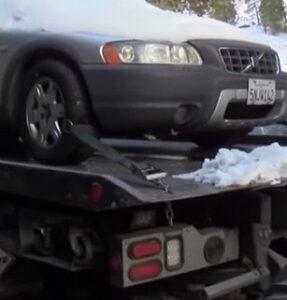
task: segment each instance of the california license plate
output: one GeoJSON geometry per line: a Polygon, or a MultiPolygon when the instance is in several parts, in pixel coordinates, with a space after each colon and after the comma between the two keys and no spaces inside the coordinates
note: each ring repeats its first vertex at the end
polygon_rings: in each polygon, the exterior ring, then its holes
{"type": "Polygon", "coordinates": [[[248,96],[247,103],[249,105],[271,105],[275,103],[276,95],[276,84],[275,80],[250,79],[249,80],[248,96]]]}

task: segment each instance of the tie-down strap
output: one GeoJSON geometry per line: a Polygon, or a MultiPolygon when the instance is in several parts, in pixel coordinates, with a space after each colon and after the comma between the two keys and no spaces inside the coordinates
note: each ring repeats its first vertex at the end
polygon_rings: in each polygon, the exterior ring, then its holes
{"type": "Polygon", "coordinates": [[[88,125],[69,125],[68,131],[74,135],[77,139],[86,144],[97,151],[101,155],[110,160],[123,166],[128,169],[134,174],[142,178],[147,181],[152,183],[168,192],[169,188],[167,184],[161,180],[166,177],[168,173],[160,169],[148,164],[143,163],[137,163],[131,160],[121,153],[112,147],[108,145],[103,143],[100,139],[98,139],[92,126],[88,125]]]}

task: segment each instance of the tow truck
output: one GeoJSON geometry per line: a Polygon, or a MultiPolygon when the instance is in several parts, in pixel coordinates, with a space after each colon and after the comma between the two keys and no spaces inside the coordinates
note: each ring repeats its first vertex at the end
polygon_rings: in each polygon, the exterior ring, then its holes
{"type": "MultiPolygon", "coordinates": [[[[83,164],[71,166],[51,166],[39,164],[20,153],[2,155],[0,161],[0,267],[1,279],[17,260],[30,260],[72,273],[80,277],[84,274],[88,275],[95,289],[106,286],[106,299],[111,291],[117,291],[118,295],[125,295],[126,299],[161,299],[163,294],[173,299],[187,299],[210,300],[238,291],[252,299],[274,299],[269,294],[271,285],[279,287],[286,278],[287,265],[286,250],[287,220],[287,180],[275,185],[266,183],[242,187],[217,188],[213,186],[175,178],[174,174],[193,171],[200,168],[203,159],[214,155],[213,151],[202,150],[189,143],[117,140],[99,140],[89,126],[67,124],[66,129],[77,139],[95,149],[95,156],[83,164]]],[[[251,149],[258,140],[258,136],[249,136],[249,140],[239,145],[242,149],[251,149]]]]}

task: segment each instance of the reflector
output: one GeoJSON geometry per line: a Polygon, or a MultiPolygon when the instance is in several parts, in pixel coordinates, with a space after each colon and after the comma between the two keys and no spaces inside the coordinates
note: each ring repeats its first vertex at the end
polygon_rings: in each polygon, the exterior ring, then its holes
{"type": "Polygon", "coordinates": [[[90,194],[91,192],[91,197],[94,203],[98,204],[100,200],[102,195],[102,189],[100,185],[98,184],[93,184],[91,188],[90,194]]]}
{"type": "Polygon", "coordinates": [[[119,271],[122,267],[122,263],[120,259],[117,257],[111,257],[110,262],[110,266],[111,270],[115,272],[119,271]]]}

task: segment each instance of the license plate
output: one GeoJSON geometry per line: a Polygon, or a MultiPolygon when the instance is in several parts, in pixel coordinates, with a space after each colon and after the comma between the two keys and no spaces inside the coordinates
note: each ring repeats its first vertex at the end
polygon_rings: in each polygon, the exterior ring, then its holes
{"type": "Polygon", "coordinates": [[[248,97],[247,101],[247,105],[271,105],[275,103],[276,93],[276,84],[275,80],[269,80],[253,79],[249,79],[248,97]]]}

